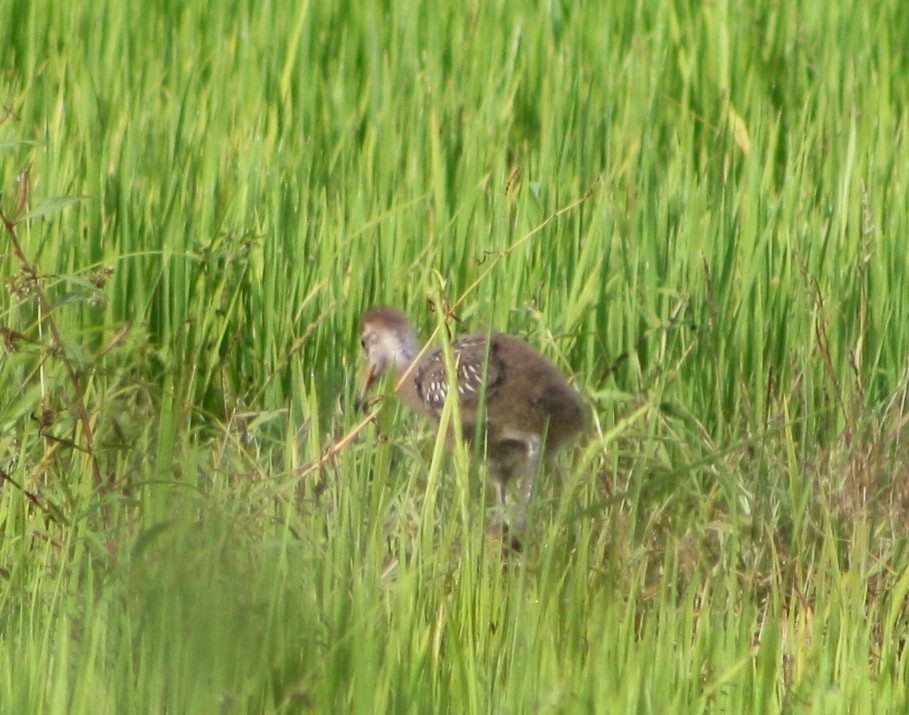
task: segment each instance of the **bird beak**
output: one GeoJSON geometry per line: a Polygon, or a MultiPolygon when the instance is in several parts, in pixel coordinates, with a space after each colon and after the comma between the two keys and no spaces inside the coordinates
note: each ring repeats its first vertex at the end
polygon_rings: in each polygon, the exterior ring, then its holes
{"type": "Polygon", "coordinates": [[[364,379],[357,396],[355,406],[357,410],[366,409],[366,397],[371,386],[377,377],[377,372],[370,364],[367,368],[364,379]]]}

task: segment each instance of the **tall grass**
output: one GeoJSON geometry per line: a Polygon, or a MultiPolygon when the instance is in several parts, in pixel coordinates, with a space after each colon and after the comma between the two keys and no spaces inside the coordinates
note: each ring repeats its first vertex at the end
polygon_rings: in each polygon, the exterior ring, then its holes
{"type": "Polygon", "coordinates": [[[907,696],[906,390],[909,347],[909,151],[907,145],[909,13],[903,3],[615,3],[97,3],[36,1],[0,5],[0,207],[3,213],[0,392],[0,712],[814,712],[901,711],[907,696]],[[376,301],[405,306],[427,336],[441,323],[456,331],[491,325],[523,335],[565,369],[591,405],[592,430],[537,496],[523,554],[507,553],[484,533],[483,468],[446,455],[433,429],[387,403],[376,422],[331,451],[362,420],[354,408],[358,315],[376,301]]]}

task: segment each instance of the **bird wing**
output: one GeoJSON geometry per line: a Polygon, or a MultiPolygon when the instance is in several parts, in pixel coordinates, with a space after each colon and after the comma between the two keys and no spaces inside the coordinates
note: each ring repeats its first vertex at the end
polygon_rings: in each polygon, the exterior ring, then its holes
{"type": "MultiPolygon", "coordinates": [[[[495,340],[491,340],[484,335],[462,338],[451,344],[457,369],[458,396],[462,406],[472,407],[478,404],[482,394],[487,399],[501,382],[503,377],[503,367],[495,340]]],[[[446,372],[443,352],[439,350],[428,357],[419,368],[416,377],[416,384],[421,397],[432,409],[439,409],[443,406],[448,393],[448,378],[446,372]]]]}

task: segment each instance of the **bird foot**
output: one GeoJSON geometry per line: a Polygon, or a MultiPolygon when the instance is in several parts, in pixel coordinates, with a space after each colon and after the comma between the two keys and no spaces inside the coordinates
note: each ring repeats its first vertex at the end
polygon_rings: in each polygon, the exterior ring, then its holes
{"type": "Polygon", "coordinates": [[[493,518],[491,523],[487,531],[487,535],[492,539],[501,541],[505,553],[520,553],[523,549],[522,540],[526,525],[526,520],[523,515],[518,515],[510,522],[505,520],[503,512],[499,511],[493,518]]]}

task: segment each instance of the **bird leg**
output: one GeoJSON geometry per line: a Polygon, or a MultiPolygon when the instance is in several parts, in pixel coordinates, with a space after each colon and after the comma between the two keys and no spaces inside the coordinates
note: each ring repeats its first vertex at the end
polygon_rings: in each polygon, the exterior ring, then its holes
{"type": "Polygon", "coordinates": [[[491,526],[491,530],[495,532],[501,532],[504,524],[504,515],[507,498],[506,490],[507,472],[501,466],[494,463],[489,463],[488,468],[488,476],[494,487],[496,500],[496,507],[491,526]]]}
{"type": "Polygon", "coordinates": [[[523,432],[510,432],[487,447],[489,478],[495,488],[496,502],[496,514],[493,521],[493,528],[502,530],[507,512],[514,532],[519,533],[525,531],[527,511],[532,497],[537,474],[539,470],[542,453],[542,441],[539,435],[523,432]],[[507,485],[511,476],[517,472],[522,476],[513,508],[507,494],[507,485]]]}
{"type": "Polygon", "coordinates": [[[541,445],[539,435],[527,435],[523,441],[526,447],[526,458],[523,465],[524,469],[519,489],[519,496],[520,500],[519,509],[513,520],[515,530],[518,534],[522,534],[526,528],[528,512],[539,467],[541,454],[541,445]]]}
{"type": "Polygon", "coordinates": [[[496,496],[496,505],[500,510],[504,508],[507,500],[506,487],[506,482],[501,474],[497,474],[493,479],[496,496]]]}
{"type": "Polygon", "coordinates": [[[514,530],[519,533],[524,531],[526,524],[526,515],[532,496],[541,458],[541,439],[539,435],[523,432],[513,432],[505,435],[495,443],[494,454],[490,454],[491,475],[496,486],[498,504],[501,513],[507,505],[506,485],[509,476],[520,469],[521,479],[518,489],[517,508],[511,519],[514,530]]]}
{"type": "Polygon", "coordinates": [[[539,435],[528,435],[526,439],[526,446],[527,452],[524,472],[520,490],[522,506],[525,511],[529,506],[532,497],[541,457],[541,441],[539,435]]]}

